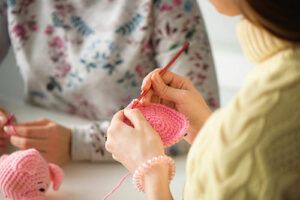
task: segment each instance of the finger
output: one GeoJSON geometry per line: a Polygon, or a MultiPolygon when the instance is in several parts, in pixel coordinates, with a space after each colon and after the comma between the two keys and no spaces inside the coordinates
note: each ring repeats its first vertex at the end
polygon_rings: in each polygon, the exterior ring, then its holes
{"type": "Polygon", "coordinates": [[[116,156],[114,155],[116,154],[112,154],[112,158],[117,161],[118,161],[118,157],[116,156]]]}
{"type": "Polygon", "coordinates": [[[151,89],[149,90],[148,90],[147,94],[141,99],[141,103],[144,105],[147,105],[151,103],[151,99],[153,94],[153,90],[151,89]]]}
{"type": "Polygon", "coordinates": [[[158,74],[160,73],[156,73],[151,76],[152,79],[155,76],[159,75],[162,79],[165,84],[174,88],[181,89],[188,89],[188,87],[189,81],[184,77],[176,74],[170,71],[168,71],[162,76],[158,74]]]}
{"type": "Polygon", "coordinates": [[[141,100],[142,105],[146,106],[152,103],[160,103],[161,100],[160,97],[155,94],[154,93],[152,89],[148,91],[148,92],[141,100]]]}
{"type": "Polygon", "coordinates": [[[145,121],[145,119],[143,115],[140,110],[136,109],[124,109],[124,114],[126,118],[128,118],[135,128],[140,129],[141,129],[143,124],[145,121]]]}
{"type": "Polygon", "coordinates": [[[8,119],[7,118],[6,113],[4,111],[0,110],[0,127],[2,127],[6,124],[8,119]]]}
{"type": "Polygon", "coordinates": [[[105,143],[105,148],[108,152],[112,153],[112,146],[113,146],[110,140],[110,139],[109,135],[107,138],[108,138],[106,142],[105,143]]]}
{"type": "Polygon", "coordinates": [[[15,135],[26,138],[37,139],[47,139],[48,137],[48,133],[47,129],[50,127],[46,126],[35,126],[29,127],[17,125],[18,126],[6,126],[4,127],[4,131],[9,135],[15,135]]]}
{"type": "Polygon", "coordinates": [[[113,117],[111,121],[111,125],[117,123],[123,122],[125,120],[124,111],[122,110],[120,111],[118,111],[113,117]]]}
{"type": "Polygon", "coordinates": [[[151,77],[154,73],[158,73],[162,70],[160,69],[156,69],[154,70],[147,75],[144,79],[142,83],[141,90],[144,91],[142,90],[147,90],[151,88],[151,77]]]}
{"type": "Polygon", "coordinates": [[[171,101],[176,102],[180,101],[180,99],[182,95],[182,89],[177,89],[169,86],[165,84],[165,83],[160,76],[161,75],[155,74],[152,77],[153,82],[152,87],[155,93],[161,98],[171,101]]]}
{"type": "Polygon", "coordinates": [[[161,100],[161,104],[162,104],[166,106],[174,109],[175,107],[175,103],[174,102],[163,99],[161,100]]]}
{"type": "Polygon", "coordinates": [[[156,95],[152,95],[151,98],[151,103],[160,103],[161,100],[159,96],[156,95]]]}
{"type": "Polygon", "coordinates": [[[25,138],[16,136],[12,136],[10,139],[11,144],[21,149],[25,149],[34,148],[39,150],[43,150],[45,146],[45,142],[43,140],[33,139],[25,138]]]}
{"type": "Polygon", "coordinates": [[[25,126],[43,126],[49,124],[47,123],[51,123],[49,122],[51,121],[46,118],[42,118],[35,120],[28,122],[26,122],[18,125],[25,126]]]}
{"type": "Polygon", "coordinates": [[[143,91],[147,90],[151,88],[151,73],[147,75],[143,80],[141,87],[141,91],[143,91]]]}

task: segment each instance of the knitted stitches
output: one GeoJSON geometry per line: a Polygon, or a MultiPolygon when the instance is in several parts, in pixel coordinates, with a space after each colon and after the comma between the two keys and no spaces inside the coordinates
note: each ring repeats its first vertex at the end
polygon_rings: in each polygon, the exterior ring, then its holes
{"type": "MultiPolygon", "coordinates": [[[[188,121],[184,115],[180,113],[175,110],[161,104],[151,104],[148,106],[144,106],[139,103],[135,103],[135,108],[139,109],[142,113],[145,118],[155,130],[157,132],[158,132],[165,147],[171,146],[181,140],[187,132],[188,126],[188,121]]],[[[135,100],[133,100],[133,102],[127,107],[131,107],[134,104],[135,100]]],[[[130,124],[130,122],[126,121],[126,123],[130,124]]]]}
{"type": "Polygon", "coordinates": [[[195,199],[216,200],[244,200],[248,199],[265,200],[296,200],[300,199],[300,170],[300,105],[300,46],[289,44],[275,37],[268,32],[246,20],[242,20],[237,28],[243,48],[249,58],[257,64],[250,72],[240,90],[235,96],[230,103],[212,115],[202,128],[200,133],[194,141],[188,156],[186,169],[187,173],[184,196],[185,200],[195,199]]]}
{"type": "Polygon", "coordinates": [[[36,149],[32,149],[14,152],[10,155],[3,155],[0,159],[0,191],[2,192],[6,199],[15,200],[39,200],[44,199],[46,191],[48,190],[51,180],[53,183],[53,189],[58,190],[63,178],[63,173],[61,169],[57,166],[53,164],[48,164],[39,153],[36,149]]]}

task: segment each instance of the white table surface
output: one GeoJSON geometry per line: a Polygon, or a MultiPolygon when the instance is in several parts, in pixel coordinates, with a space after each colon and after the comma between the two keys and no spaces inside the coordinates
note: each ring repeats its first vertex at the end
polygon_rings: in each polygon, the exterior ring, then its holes
{"type": "MultiPolygon", "coordinates": [[[[73,162],[63,167],[65,173],[65,177],[62,185],[59,191],[55,192],[51,189],[47,192],[47,200],[99,200],[114,187],[127,172],[124,167],[117,163],[101,163],[79,162],[73,162]]],[[[12,112],[17,116],[18,121],[23,122],[42,117],[46,117],[63,125],[67,126],[75,123],[78,124],[84,124],[88,121],[76,117],[31,106],[16,100],[6,99],[0,95],[0,107],[3,107],[12,112]]],[[[175,158],[177,168],[175,177],[171,185],[171,189],[175,200],[176,199],[182,199],[182,193],[185,180],[185,156],[175,158]]],[[[127,199],[125,200],[146,199],[145,195],[136,191],[132,184],[131,177],[109,198],[112,200],[120,200],[127,199]]],[[[0,196],[0,200],[4,198],[0,196]]]]}

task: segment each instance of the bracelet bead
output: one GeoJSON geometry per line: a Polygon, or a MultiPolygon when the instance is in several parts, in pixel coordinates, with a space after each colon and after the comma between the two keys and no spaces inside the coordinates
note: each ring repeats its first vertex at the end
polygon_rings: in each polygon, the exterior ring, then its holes
{"type": "Polygon", "coordinates": [[[140,191],[144,192],[144,180],[145,174],[151,170],[155,165],[160,164],[165,164],[169,165],[169,182],[172,180],[175,174],[175,163],[173,159],[172,158],[165,155],[159,155],[161,156],[153,157],[153,158],[148,160],[137,168],[134,173],[133,176],[133,183],[136,187],[138,191],[140,191]]]}

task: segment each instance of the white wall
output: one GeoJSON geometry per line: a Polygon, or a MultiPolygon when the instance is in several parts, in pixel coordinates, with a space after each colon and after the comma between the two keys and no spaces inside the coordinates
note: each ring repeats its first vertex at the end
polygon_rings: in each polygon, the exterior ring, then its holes
{"type": "Polygon", "coordinates": [[[240,19],[240,16],[236,17],[229,17],[222,15],[216,11],[214,7],[210,4],[209,0],[198,0],[201,9],[204,17],[208,33],[210,39],[217,71],[221,95],[221,100],[223,105],[227,103],[230,99],[237,91],[242,84],[245,77],[251,68],[252,64],[248,62],[244,56],[240,47],[238,39],[236,33],[236,25],[240,19]]]}
{"type": "Polygon", "coordinates": [[[13,52],[12,49],[11,49],[8,55],[3,62],[0,67],[0,95],[4,95],[22,99],[23,95],[23,82],[19,72],[19,68],[16,65],[13,52]]]}
{"type": "MultiPolygon", "coordinates": [[[[221,89],[221,98],[223,103],[227,102],[240,86],[246,74],[249,70],[251,65],[246,61],[242,54],[236,35],[235,26],[239,19],[239,17],[226,17],[218,13],[209,2],[208,0],[198,0],[203,14],[211,43],[216,64],[219,82],[221,89]]],[[[22,81],[17,67],[16,67],[12,51],[11,51],[0,68],[0,95],[3,94],[18,98],[22,98],[23,90],[22,81]]]]}

